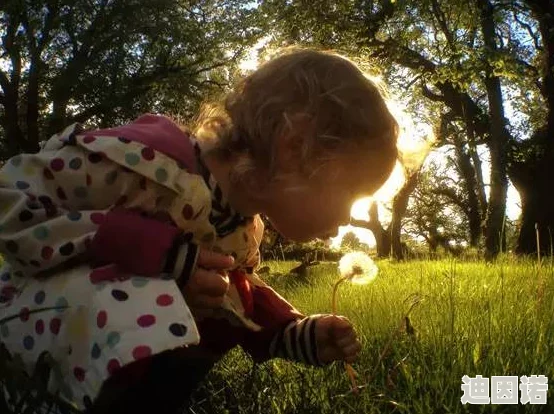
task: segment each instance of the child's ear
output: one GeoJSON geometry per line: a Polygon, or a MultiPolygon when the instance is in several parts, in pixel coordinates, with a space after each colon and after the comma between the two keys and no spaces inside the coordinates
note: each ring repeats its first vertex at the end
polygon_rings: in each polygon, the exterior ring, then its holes
{"type": "Polygon", "coordinates": [[[259,195],[259,193],[264,191],[268,185],[269,179],[269,172],[254,163],[247,154],[242,154],[237,157],[234,167],[230,173],[231,182],[238,184],[238,186],[252,193],[253,197],[259,195]]]}
{"type": "Polygon", "coordinates": [[[290,115],[284,114],[285,125],[281,132],[276,137],[277,142],[275,147],[276,153],[277,168],[284,172],[293,172],[298,171],[302,160],[302,154],[305,149],[313,145],[313,138],[314,134],[313,121],[305,114],[300,114],[290,115]]]}

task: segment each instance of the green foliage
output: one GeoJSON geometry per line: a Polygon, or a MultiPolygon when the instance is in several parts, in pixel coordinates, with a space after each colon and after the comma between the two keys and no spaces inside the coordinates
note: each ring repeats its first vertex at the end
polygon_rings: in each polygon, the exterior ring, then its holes
{"type": "MultiPolygon", "coordinates": [[[[551,315],[554,310],[554,268],[544,262],[540,271],[535,263],[502,258],[494,265],[476,262],[442,261],[420,261],[405,263],[377,262],[381,273],[372,284],[365,286],[344,286],[340,288],[339,312],[352,320],[361,338],[363,349],[360,360],[354,366],[364,387],[359,398],[349,393],[349,383],[341,363],[321,369],[311,368],[284,361],[272,361],[257,366],[240,350],[233,351],[219,364],[195,396],[190,413],[299,413],[434,414],[491,413],[506,414],[517,413],[546,414],[551,412],[554,392],[550,386],[547,406],[481,405],[465,406],[460,403],[462,378],[464,374],[474,377],[478,374],[485,376],[542,374],[554,378],[553,360],[554,324],[551,315]],[[410,314],[410,327],[416,331],[409,335],[403,332],[393,340],[391,351],[378,365],[379,355],[397,328],[415,293],[423,300],[410,314]]],[[[292,284],[287,281],[288,276],[272,276],[270,282],[305,314],[330,312],[331,288],[338,275],[335,265],[325,264],[311,269],[311,285],[292,284]]],[[[284,266],[288,263],[272,263],[270,267],[284,266]]]]}
{"type": "Polygon", "coordinates": [[[86,122],[92,126],[108,126],[127,121],[144,112],[159,112],[188,117],[195,112],[199,103],[228,84],[232,77],[237,60],[261,33],[256,11],[247,7],[239,0],[172,1],[168,0],[124,1],[87,1],[81,0],[40,2],[34,1],[6,0],[0,5],[0,119],[0,140],[11,153],[23,150],[35,150],[38,142],[74,122],[86,122]]]}
{"type": "Polygon", "coordinates": [[[361,242],[359,238],[352,232],[347,232],[343,237],[341,241],[341,249],[348,251],[359,251],[370,252],[370,247],[365,243],[361,242]]]}
{"type": "Polygon", "coordinates": [[[429,163],[420,175],[418,186],[412,195],[404,224],[404,231],[415,239],[424,239],[430,250],[434,253],[440,246],[448,252],[457,250],[455,246],[468,245],[470,238],[468,230],[468,219],[465,214],[466,206],[466,195],[458,180],[451,178],[455,171],[448,171],[448,166],[440,167],[434,163],[429,163]]]}
{"type": "MultiPolygon", "coordinates": [[[[360,359],[354,366],[362,389],[359,397],[351,395],[342,363],[319,369],[277,360],[256,365],[238,348],[219,363],[193,397],[189,413],[327,413],[408,414],[516,413],[549,414],[554,393],[550,386],[547,406],[502,406],[498,405],[464,406],[460,403],[462,376],[528,375],[539,374],[554,378],[553,359],[554,323],[550,316],[554,310],[554,268],[551,262],[543,262],[540,267],[534,262],[517,260],[506,256],[491,264],[456,260],[402,262],[378,261],[379,275],[373,283],[365,286],[343,285],[339,291],[339,311],[354,323],[363,345],[360,359]],[[410,314],[409,330],[394,334],[414,297],[422,299],[410,314]],[[392,337],[390,352],[378,363],[382,351],[392,337]]],[[[305,314],[330,312],[332,283],[339,277],[336,264],[327,262],[310,268],[309,283],[293,283],[294,277],[287,274],[296,263],[279,261],[263,263],[272,269],[266,280],[305,314]]],[[[8,400],[0,393],[0,412],[10,413],[3,404],[15,402],[24,395],[31,407],[43,407],[56,401],[45,395],[39,370],[31,377],[24,375],[20,361],[0,348],[0,379],[8,388],[8,400]]],[[[61,412],[74,412],[62,404],[61,412]]]]}

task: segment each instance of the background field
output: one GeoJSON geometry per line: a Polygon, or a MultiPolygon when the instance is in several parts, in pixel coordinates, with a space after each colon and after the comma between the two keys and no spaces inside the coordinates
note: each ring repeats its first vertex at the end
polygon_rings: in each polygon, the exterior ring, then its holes
{"type": "MultiPolygon", "coordinates": [[[[543,263],[540,268],[535,262],[504,258],[493,264],[447,260],[403,263],[377,262],[381,272],[372,284],[364,286],[343,285],[340,290],[339,310],[353,321],[364,345],[361,358],[355,365],[361,384],[365,385],[358,398],[349,392],[349,384],[342,365],[338,364],[322,369],[315,369],[283,361],[273,361],[255,366],[245,353],[238,349],[229,354],[214,370],[205,384],[196,394],[190,413],[366,413],[370,414],[393,413],[429,414],[440,413],[554,413],[554,394],[552,390],[554,351],[554,288],[552,263],[543,263]],[[548,405],[462,405],[460,401],[463,374],[473,377],[479,374],[484,376],[544,374],[549,378],[548,405]],[[399,324],[415,297],[422,299],[409,316],[414,332],[410,334],[404,329],[398,330],[399,324]],[[380,354],[392,336],[393,340],[389,354],[378,363],[380,354]]],[[[274,287],[306,314],[330,312],[332,283],[339,277],[334,263],[325,263],[312,267],[308,276],[304,278],[286,274],[297,262],[269,262],[271,273],[267,278],[274,287]]]]}

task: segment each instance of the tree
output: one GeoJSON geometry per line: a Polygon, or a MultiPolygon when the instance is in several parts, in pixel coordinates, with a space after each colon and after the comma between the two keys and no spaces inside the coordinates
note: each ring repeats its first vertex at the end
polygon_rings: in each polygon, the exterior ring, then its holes
{"type": "Polygon", "coordinates": [[[470,245],[475,238],[471,228],[468,224],[472,215],[469,201],[463,185],[460,181],[455,158],[451,157],[446,166],[440,166],[433,162],[427,163],[420,175],[419,183],[411,196],[404,226],[405,232],[417,240],[425,240],[431,253],[435,253],[440,246],[447,252],[456,254],[459,250],[454,246],[470,245]]]}
{"type": "MultiPolygon", "coordinates": [[[[464,131],[464,142],[459,146],[473,166],[473,176],[479,188],[476,197],[481,209],[485,208],[486,257],[493,258],[499,252],[504,221],[507,182],[506,173],[510,174],[514,183],[519,179],[518,189],[524,187],[533,192],[525,184],[538,178],[551,176],[552,161],[537,169],[533,162],[521,161],[525,173],[514,176],[514,156],[521,157],[520,143],[529,141],[525,130],[518,130],[505,118],[504,107],[508,80],[513,98],[524,104],[527,95],[539,86],[549,107],[552,71],[552,16],[552,2],[548,0],[508,1],[476,0],[472,1],[417,0],[385,0],[297,1],[267,0],[262,2],[268,12],[276,16],[275,23],[284,38],[296,42],[332,48],[376,62],[383,67],[385,78],[425,106],[432,102],[440,107],[441,118],[448,113],[448,123],[459,123],[464,131]],[[480,142],[486,145],[490,156],[491,170],[489,199],[485,201],[480,164],[475,149],[480,142]],[[543,71],[538,71],[533,61],[539,52],[544,58],[543,71]],[[530,38],[536,47],[530,51],[524,46],[530,38]]],[[[553,216],[552,200],[536,193],[523,202],[523,214],[543,222],[546,229],[553,216]],[[532,206],[537,206],[541,213],[534,212],[532,206]],[[533,200],[543,199],[542,206],[533,200]]],[[[549,194],[540,181],[541,194],[549,194]]],[[[466,181],[470,181],[471,169],[467,169],[466,181]]],[[[550,151],[551,144],[538,146],[550,151]]],[[[532,138],[534,148],[541,140],[532,138]]],[[[527,227],[524,220],[521,235],[527,227]]],[[[549,114],[547,125],[553,124],[549,114]]],[[[472,224],[476,230],[477,219],[472,224]]]]}
{"type": "Polygon", "coordinates": [[[415,188],[419,178],[419,169],[409,174],[404,184],[396,194],[391,202],[391,219],[386,228],[383,226],[382,221],[379,216],[379,202],[374,200],[370,203],[369,212],[369,220],[352,219],[350,224],[354,226],[368,229],[373,233],[376,243],[377,257],[393,257],[399,260],[404,260],[406,251],[405,246],[402,242],[401,237],[402,220],[406,213],[410,195],[415,188]]]}
{"type": "MultiPolygon", "coordinates": [[[[469,245],[476,248],[481,242],[482,232],[486,218],[488,204],[481,165],[481,161],[478,151],[478,144],[483,144],[477,142],[468,123],[455,122],[455,117],[450,110],[442,116],[441,125],[439,133],[439,142],[444,144],[442,148],[450,148],[453,155],[446,155],[445,164],[442,170],[436,165],[429,166],[436,175],[434,181],[427,175],[427,180],[433,181],[430,187],[424,185],[422,189],[423,193],[428,192],[440,197],[445,197],[454,206],[461,210],[466,218],[466,222],[469,230],[469,245]]],[[[432,215],[428,217],[432,220],[432,215]]]]}
{"type": "Polygon", "coordinates": [[[346,249],[355,251],[356,250],[362,250],[367,252],[370,250],[369,246],[365,243],[361,242],[354,232],[347,232],[343,237],[341,241],[341,246],[340,244],[341,249],[346,249]]]}
{"type": "Polygon", "coordinates": [[[505,120],[503,98],[500,77],[494,70],[493,63],[494,55],[498,52],[496,37],[495,10],[490,0],[478,0],[477,4],[480,12],[480,25],[486,54],[492,55],[492,59],[486,59],[485,64],[484,83],[487,91],[488,111],[490,122],[488,145],[491,156],[491,175],[490,192],[487,215],[485,247],[486,254],[489,259],[495,256],[501,248],[501,238],[506,210],[506,198],[508,185],[507,172],[507,149],[508,141],[512,138],[507,130],[507,125],[505,120]]]}
{"type": "MultiPolygon", "coordinates": [[[[527,65],[531,74],[530,78],[532,85],[538,93],[533,95],[528,109],[540,115],[529,125],[533,130],[531,138],[515,142],[511,149],[509,172],[522,200],[522,211],[521,224],[516,252],[526,254],[535,253],[537,248],[535,226],[539,233],[539,244],[541,252],[550,253],[553,247],[552,238],[554,231],[554,194],[552,190],[551,179],[554,175],[554,3],[549,0],[510,1],[506,8],[516,16],[519,27],[528,33],[534,47],[534,53],[528,53],[522,57],[523,64],[527,65]],[[546,111],[542,110],[541,106],[546,108],[546,111]]],[[[521,49],[520,45],[513,46],[521,49]]]]}
{"type": "Polygon", "coordinates": [[[73,122],[83,122],[102,127],[127,121],[146,111],[171,113],[175,115],[190,116],[200,101],[225,84],[225,71],[232,72],[232,66],[245,47],[253,42],[260,31],[255,21],[255,11],[244,8],[242,2],[235,0],[172,1],[168,0],[47,0],[6,0],[0,4],[0,137],[4,157],[23,151],[32,152],[37,151],[39,142],[73,122]]]}

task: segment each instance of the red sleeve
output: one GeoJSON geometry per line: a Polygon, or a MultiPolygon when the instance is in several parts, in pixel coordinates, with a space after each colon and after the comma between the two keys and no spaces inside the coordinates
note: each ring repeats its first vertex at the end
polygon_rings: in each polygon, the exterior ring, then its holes
{"type": "Polygon", "coordinates": [[[270,358],[269,350],[271,342],[277,333],[284,329],[291,322],[305,317],[289,303],[279,294],[269,287],[255,286],[252,290],[254,308],[252,318],[254,322],[263,327],[261,331],[256,332],[248,330],[244,336],[241,345],[252,357],[255,361],[263,361],[270,358]]]}
{"type": "Polygon", "coordinates": [[[144,216],[139,213],[126,210],[114,210],[107,213],[104,220],[99,226],[90,246],[90,252],[93,259],[105,264],[110,263],[116,264],[121,271],[148,276],[157,275],[163,271],[167,255],[180,232],[178,228],[170,224],[144,216]]]}

